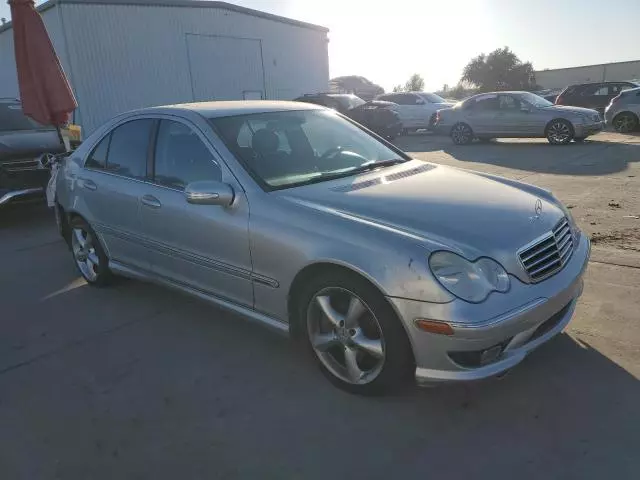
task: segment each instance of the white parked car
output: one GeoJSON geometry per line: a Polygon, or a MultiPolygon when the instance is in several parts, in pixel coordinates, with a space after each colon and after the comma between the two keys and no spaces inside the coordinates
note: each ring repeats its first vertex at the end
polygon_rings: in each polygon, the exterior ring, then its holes
{"type": "Polygon", "coordinates": [[[451,108],[454,104],[449,102],[435,94],[422,92],[399,92],[393,93],[382,94],[376,97],[376,100],[382,100],[392,102],[398,105],[392,108],[397,112],[403,125],[403,133],[413,130],[424,129],[430,129],[434,126],[436,112],[442,109],[451,108]]]}

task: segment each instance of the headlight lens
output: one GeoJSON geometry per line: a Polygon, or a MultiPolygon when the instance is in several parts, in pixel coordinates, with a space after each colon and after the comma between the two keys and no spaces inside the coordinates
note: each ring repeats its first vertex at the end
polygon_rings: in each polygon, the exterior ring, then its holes
{"type": "Polygon", "coordinates": [[[505,292],[509,289],[510,283],[508,274],[500,264],[490,258],[484,257],[472,262],[454,253],[445,251],[440,251],[432,254],[429,259],[429,265],[431,270],[443,287],[456,296],[466,301],[475,303],[483,301],[492,291],[505,292]]]}

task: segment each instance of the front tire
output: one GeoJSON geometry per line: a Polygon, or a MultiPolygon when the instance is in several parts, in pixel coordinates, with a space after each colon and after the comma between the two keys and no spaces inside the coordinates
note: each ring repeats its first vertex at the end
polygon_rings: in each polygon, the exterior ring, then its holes
{"type": "Polygon", "coordinates": [[[473,132],[470,126],[465,123],[457,123],[451,128],[450,136],[454,144],[459,145],[466,145],[472,142],[474,137],[473,132]]]}
{"type": "Polygon", "coordinates": [[[574,130],[571,123],[563,119],[554,119],[548,125],[546,131],[546,136],[549,143],[553,145],[565,145],[571,142],[574,136],[574,130]]]}
{"type": "Polygon", "coordinates": [[[113,278],[113,274],[108,267],[108,259],[94,231],[85,220],[79,217],[75,217],[69,222],[70,230],[70,243],[75,265],[79,272],[89,285],[96,286],[105,286],[112,282],[113,278]]]}
{"type": "Polygon", "coordinates": [[[615,130],[620,133],[628,133],[634,131],[638,126],[638,117],[632,113],[628,112],[624,112],[619,114],[613,119],[612,124],[615,130]]]}
{"type": "Polygon", "coordinates": [[[303,341],[324,375],[336,386],[350,393],[365,395],[382,394],[396,389],[409,380],[415,368],[411,347],[403,327],[389,303],[380,292],[360,276],[349,272],[330,271],[313,279],[303,290],[298,301],[298,318],[305,333],[303,341]]]}

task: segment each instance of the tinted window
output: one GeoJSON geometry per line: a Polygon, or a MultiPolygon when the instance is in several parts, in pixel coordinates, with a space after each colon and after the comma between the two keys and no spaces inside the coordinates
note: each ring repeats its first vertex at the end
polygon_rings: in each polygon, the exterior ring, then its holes
{"type": "Polygon", "coordinates": [[[520,101],[512,96],[506,95],[501,95],[499,98],[499,106],[500,110],[515,111],[520,110],[521,106],[520,101]]]}
{"type": "Polygon", "coordinates": [[[111,134],[111,140],[108,153],[107,165],[107,169],[112,172],[125,176],[136,178],[145,178],[148,148],[150,136],[154,121],[150,119],[136,120],[124,124],[116,128],[111,134]]]}
{"type": "Polygon", "coordinates": [[[33,120],[25,116],[22,111],[20,104],[14,103],[4,104],[0,104],[0,131],[32,130],[41,129],[50,129],[53,127],[46,127],[39,124],[33,120]]]}
{"type": "Polygon", "coordinates": [[[614,84],[610,85],[611,94],[613,95],[617,95],[623,91],[629,90],[630,89],[635,88],[635,87],[629,84],[624,83],[620,83],[618,84],[614,84]]]}
{"type": "Polygon", "coordinates": [[[221,170],[214,160],[209,150],[195,132],[182,123],[164,120],[160,122],[155,152],[155,163],[154,180],[159,184],[182,190],[189,182],[204,180],[221,180],[221,170]]]}
{"type": "Polygon", "coordinates": [[[424,103],[424,101],[417,96],[412,94],[400,94],[402,95],[398,95],[398,100],[394,102],[403,105],[416,105],[421,99],[424,103]]]}
{"type": "Polygon", "coordinates": [[[498,109],[498,101],[497,96],[493,95],[495,96],[483,97],[477,98],[471,106],[473,110],[483,111],[496,110],[498,109]]]}
{"type": "Polygon", "coordinates": [[[108,135],[103,138],[93,150],[87,159],[85,165],[87,167],[97,169],[103,169],[106,167],[106,163],[109,144],[109,141],[112,135],[108,135]]]}

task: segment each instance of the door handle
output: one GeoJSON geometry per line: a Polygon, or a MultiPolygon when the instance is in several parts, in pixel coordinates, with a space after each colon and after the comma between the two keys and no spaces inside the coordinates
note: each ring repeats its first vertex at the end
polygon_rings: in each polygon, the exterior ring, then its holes
{"type": "Polygon", "coordinates": [[[89,179],[80,178],[79,180],[80,180],[82,187],[88,190],[94,191],[97,190],[97,184],[93,181],[89,179]]]}
{"type": "Polygon", "coordinates": [[[141,197],[141,203],[145,205],[152,208],[160,208],[162,205],[160,201],[155,197],[151,195],[145,195],[141,197]]]}

